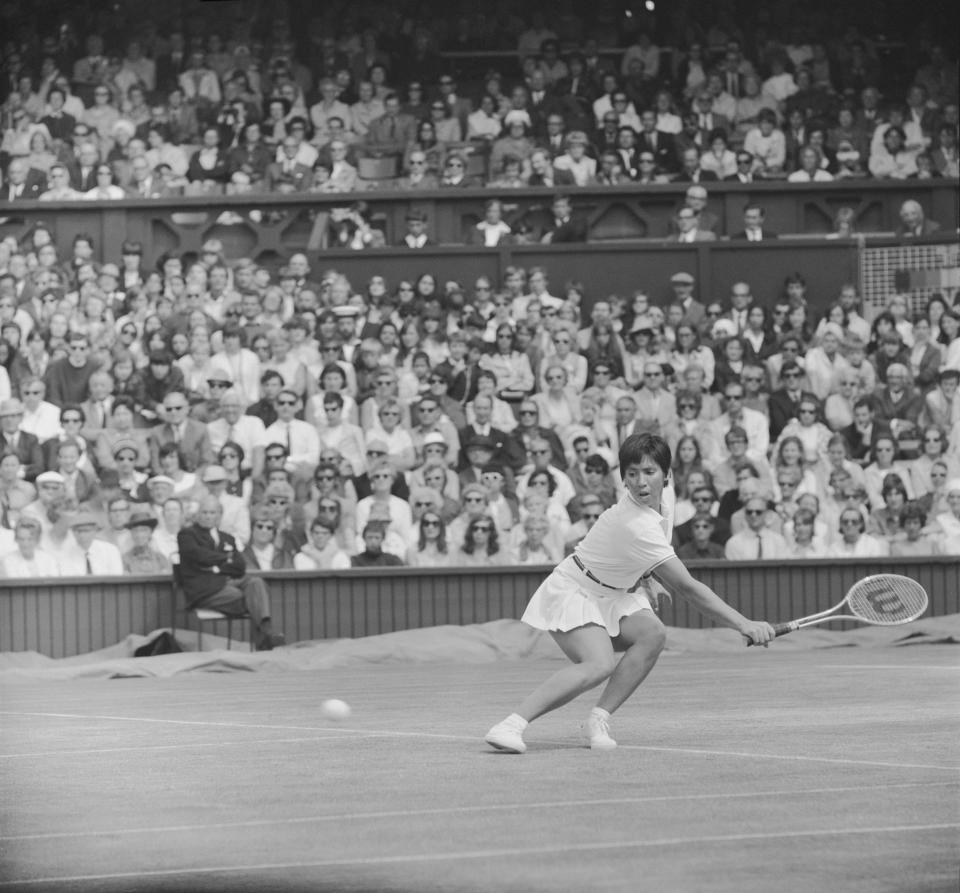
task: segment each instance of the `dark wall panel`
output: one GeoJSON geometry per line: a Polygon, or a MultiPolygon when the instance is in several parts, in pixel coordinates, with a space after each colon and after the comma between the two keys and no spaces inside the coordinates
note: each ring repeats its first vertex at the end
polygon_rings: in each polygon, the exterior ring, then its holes
{"type": "MultiPolygon", "coordinates": [[[[274,621],[290,642],[374,635],[400,630],[451,624],[462,625],[521,616],[530,596],[549,571],[548,567],[495,569],[482,573],[404,570],[342,572],[325,575],[268,573],[274,621]]],[[[109,580],[8,581],[0,591],[0,651],[37,651],[52,657],[63,657],[107,647],[131,633],[144,634],[171,624],[171,591],[170,580],[154,577],[109,580]]],[[[918,580],[931,595],[931,615],[960,613],[960,563],[955,559],[930,559],[914,562],[882,558],[868,563],[856,561],[832,562],[690,564],[694,575],[747,615],[778,622],[821,611],[837,603],[856,580],[876,572],[902,573],[918,580]]],[[[678,598],[662,613],[666,624],[700,629],[711,624],[678,598]]],[[[196,621],[180,607],[175,618],[178,628],[196,629],[196,621]]],[[[204,631],[226,636],[227,623],[204,624],[204,631]]],[[[234,637],[248,636],[248,624],[233,624],[234,637]]]]}

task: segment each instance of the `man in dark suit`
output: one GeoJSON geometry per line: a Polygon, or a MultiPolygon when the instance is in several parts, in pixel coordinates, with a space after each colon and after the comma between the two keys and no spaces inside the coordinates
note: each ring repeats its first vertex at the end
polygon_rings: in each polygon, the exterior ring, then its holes
{"type": "Polygon", "coordinates": [[[802,400],[810,400],[819,403],[815,395],[801,388],[801,383],[803,376],[803,371],[796,362],[786,362],[779,373],[784,386],[772,392],[769,397],[767,406],[769,418],[770,442],[775,442],[789,421],[797,417],[797,411],[802,400]]]}
{"type": "Polygon", "coordinates": [[[246,564],[232,535],[218,530],[222,509],[216,497],[207,494],[200,502],[195,523],[178,532],[178,542],[180,575],[189,610],[208,608],[233,616],[250,615],[253,641],[257,650],[269,650],[285,642],[284,636],[273,632],[270,610],[269,594],[263,579],[246,575],[246,564]]]}
{"type": "Polygon", "coordinates": [[[673,134],[658,131],[656,127],[656,113],[652,110],[645,110],[641,115],[641,129],[638,139],[638,151],[648,150],[654,154],[657,164],[657,172],[671,174],[678,172],[679,160],[677,153],[676,140],[673,134]]]}
{"type": "Polygon", "coordinates": [[[407,234],[398,242],[399,246],[415,250],[423,249],[434,244],[427,232],[427,215],[422,211],[414,209],[407,213],[406,218],[407,234]]]}
{"type": "Polygon", "coordinates": [[[84,142],[80,146],[74,159],[67,163],[71,187],[80,192],[85,193],[97,187],[97,169],[100,158],[100,154],[95,144],[91,142],[84,142]]]}
{"type": "Polygon", "coordinates": [[[29,432],[21,431],[20,427],[24,414],[24,407],[19,399],[13,398],[0,402],[0,453],[13,452],[19,457],[23,472],[24,479],[31,482],[43,471],[43,458],[41,446],[37,437],[29,432]]]}
{"type": "Polygon", "coordinates": [[[0,192],[0,200],[13,202],[38,199],[47,189],[46,177],[43,172],[30,167],[25,159],[16,158],[11,161],[7,170],[7,181],[0,192]]]}
{"type": "Polygon", "coordinates": [[[700,161],[701,153],[696,147],[689,147],[682,152],[682,167],[680,172],[672,178],[672,182],[688,183],[717,182],[718,178],[715,172],[701,169],[700,161]]]}
{"type": "Polygon", "coordinates": [[[890,434],[890,429],[888,424],[876,420],[875,401],[871,395],[866,395],[859,398],[854,404],[853,413],[855,422],[839,431],[846,440],[848,445],[851,459],[864,466],[871,462],[873,446],[877,438],[890,434]]]}
{"type": "Polygon", "coordinates": [[[751,153],[741,149],[736,154],[737,168],[735,173],[724,178],[724,182],[729,182],[750,183],[754,182],[753,168],[754,158],[751,153]]]}
{"type": "Polygon", "coordinates": [[[475,420],[473,424],[469,424],[459,430],[459,441],[461,445],[461,453],[459,457],[459,468],[464,469],[470,464],[467,455],[467,447],[478,438],[487,438],[493,443],[493,454],[491,460],[494,464],[502,465],[513,472],[518,472],[526,462],[526,453],[520,450],[507,432],[495,427],[491,423],[493,405],[492,400],[488,395],[477,395],[473,401],[475,420]]]}
{"type": "MultiPolygon", "coordinates": [[[[691,501],[698,515],[709,514],[711,507],[717,500],[717,495],[712,485],[695,489],[691,495],[691,501]]],[[[723,546],[730,537],[731,533],[729,521],[723,518],[716,517],[712,519],[714,525],[709,537],[710,541],[723,546]]],[[[692,518],[686,522],[675,527],[673,533],[673,542],[675,549],[693,541],[693,527],[694,519],[692,518]]]]}
{"type": "MultiPolygon", "coordinates": [[[[697,183],[689,186],[686,191],[683,204],[677,209],[687,208],[691,209],[697,214],[697,229],[702,232],[712,232],[719,238],[721,220],[717,214],[707,209],[707,204],[709,200],[709,193],[704,185],[697,183]]],[[[670,233],[678,232],[678,223],[675,216],[670,219],[669,225],[670,233]]]]}
{"type": "Polygon", "coordinates": [[[680,271],[671,276],[670,283],[674,292],[674,302],[682,306],[684,310],[684,315],[681,321],[681,325],[690,325],[698,332],[706,317],[705,306],[694,299],[693,295],[696,279],[691,273],[680,271]]]}
{"type": "Polygon", "coordinates": [[[582,218],[573,214],[570,199],[564,195],[559,195],[554,198],[551,207],[553,218],[552,224],[547,227],[541,237],[540,241],[545,244],[552,244],[570,242],[587,242],[587,230],[586,221],[582,218]]]}
{"type": "Polygon", "coordinates": [[[903,202],[899,211],[900,223],[897,228],[896,235],[898,239],[905,240],[930,237],[939,233],[941,225],[935,221],[926,219],[924,211],[919,202],[911,199],[903,202]]]}
{"type": "Polygon", "coordinates": [[[172,391],[164,396],[163,403],[164,418],[168,421],[151,429],[147,439],[151,458],[151,466],[155,473],[160,473],[159,454],[160,447],[167,443],[175,443],[179,445],[179,451],[183,459],[185,471],[192,472],[203,466],[213,464],[214,458],[206,425],[187,416],[190,406],[185,394],[178,391],[172,391]]]}
{"type": "Polygon", "coordinates": [[[751,202],[744,206],[743,213],[744,229],[731,235],[731,240],[758,242],[778,239],[778,234],[764,227],[765,217],[765,209],[759,204],[751,202]]]}
{"type": "Polygon", "coordinates": [[[518,425],[509,436],[513,442],[509,449],[516,451],[518,455],[522,454],[524,465],[530,462],[530,447],[533,442],[540,439],[547,441],[550,446],[551,454],[551,464],[562,470],[566,469],[566,461],[563,447],[558,436],[554,430],[539,425],[539,411],[536,403],[527,398],[521,402],[518,413],[518,425]]]}

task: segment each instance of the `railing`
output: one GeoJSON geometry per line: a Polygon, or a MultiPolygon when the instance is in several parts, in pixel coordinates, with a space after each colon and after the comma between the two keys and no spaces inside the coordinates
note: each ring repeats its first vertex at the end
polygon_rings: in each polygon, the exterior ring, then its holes
{"type": "MultiPolygon", "coordinates": [[[[383,231],[388,245],[397,245],[405,231],[405,216],[412,207],[427,212],[429,235],[440,245],[463,245],[472,226],[483,217],[483,203],[494,195],[505,202],[508,222],[523,219],[535,229],[549,220],[551,190],[539,189],[505,190],[480,189],[413,192],[386,190],[335,195],[292,195],[264,194],[166,199],[134,199],[111,202],[40,202],[0,203],[0,237],[13,234],[20,240],[40,221],[52,229],[57,243],[68,247],[76,233],[92,234],[101,260],[116,260],[121,242],[128,239],[143,243],[146,264],[151,267],[164,251],[197,256],[205,239],[216,237],[223,240],[228,258],[251,257],[273,269],[294,251],[310,250],[314,258],[320,247],[316,212],[348,205],[361,198],[368,206],[373,225],[383,231]]],[[[742,229],[743,206],[748,200],[761,202],[767,210],[767,227],[779,233],[820,238],[830,231],[838,207],[853,207],[857,230],[866,233],[892,233],[898,225],[900,205],[907,199],[918,199],[928,217],[940,223],[946,240],[954,237],[960,221],[958,182],[942,180],[885,181],[859,180],[810,185],[769,182],[751,184],[711,183],[708,209],[719,217],[718,232],[728,235],[742,229]]],[[[575,209],[587,219],[590,243],[650,240],[660,243],[669,236],[672,216],[684,197],[685,183],[649,186],[601,187],[570,190],[575,209]]],[[[579,250],[579,246],[557,246],[556,252],[579,250]]],[[[496,253],[496,249],[472,249],[477,255],[496,253]]],[[[323,258],[339,259],[340,253],[324,251],[323,258]]],[[[368,258],[381,252],[363,252],[368,258]]]]}
{"type": "MultiPolygon", "coordinates": [[[[268,573],[274,622],[290,642],[327,638],[356,637],[448,624],[460,625],[520,617],[530,596],[549,571],[548,567],[508,567],[484,571],[444,569],[434,571],[414,569],[355,570],[322,574],[300,572],[268,573]]],[[[131,633],[144,634],[172,624],[171,579],[152,577],[6,581],[0,592],[0,651],[37,651],[52,657],[65,657],[109,646],[131,633]]],[[[838,602],[854,580],[878,571],[910,575],[926,588],[931,598],[930,615],[960,613],[960,560],[955,558],[850,560],[823,562],[690,562],[694,574],[745,614],[779,622],[825,609],[838,602]]],[[[711,624],[679,599],[662,616],[669,625],[700,629],[711,624]]],[[[176,619],[177,627],[193,628],[181,610],[176,619]]]]}

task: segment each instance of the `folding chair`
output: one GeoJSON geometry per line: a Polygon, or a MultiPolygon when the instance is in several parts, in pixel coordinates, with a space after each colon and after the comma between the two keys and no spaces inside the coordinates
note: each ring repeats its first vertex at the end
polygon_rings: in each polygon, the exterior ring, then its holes
{"type": "MultiPolygon", "coordinates": [[[[238,621],[241,625],[250,620],[249,614],[237,615],[229,615],[217,610],[208,608],[196,608],[192,609],[185,607],[181,611],[187,615],[192,615],[196,622],[198,641],[198,650],[203,651],[203,632],[204,624],[225,621],[227,625],[227,649],[232,650],[232,628],[234,621],[238,621]]],[[[185,600],[183,589],[181,569],[178,554],[173,554],[172,561],[171,611],[171,632],[175,635],[177,617],[185,600]]],[[[249,648],[254,650],[252,641],[249,648]]]]}

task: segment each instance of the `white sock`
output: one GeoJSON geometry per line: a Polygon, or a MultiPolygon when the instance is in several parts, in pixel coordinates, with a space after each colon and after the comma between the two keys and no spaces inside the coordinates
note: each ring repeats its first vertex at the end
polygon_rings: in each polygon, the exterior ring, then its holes
{"type": "Polygon", "coordinates": [[[504,721],[516,727],[522,732],[528,725],[528,721],[516,713],[513,713],[504,721]]]}
{"type": "Polygon", "coordinates": [[[601,719],[605,720],[609,720],[611,715],[609,712],[602,708],[598,707],[594,707],[591,711],[591,714],[596,716],[601,719]]]}

